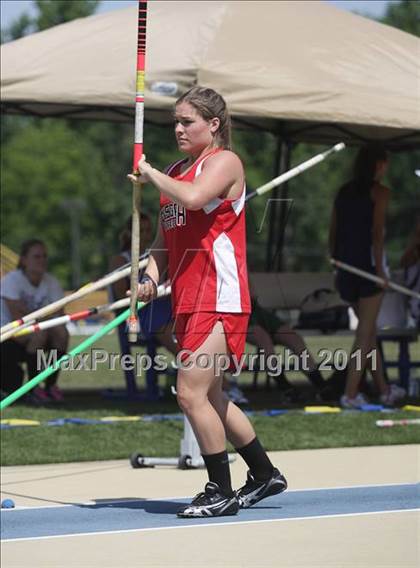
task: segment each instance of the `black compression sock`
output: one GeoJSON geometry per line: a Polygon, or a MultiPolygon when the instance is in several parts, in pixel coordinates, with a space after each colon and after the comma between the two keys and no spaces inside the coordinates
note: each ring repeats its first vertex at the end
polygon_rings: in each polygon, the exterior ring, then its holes
{"type": "Polygon", "coordinates": [[[234,495],[231,484],[231,479],[228,455],[226,450],[222,452],[214,454],[202,455],[204,461],[208,472],[209,481],[217,483],[224,495],[229,497],[234,495]]]}
{"type": "Polygon", "coordinates": [[[264,481],[270,478],[273,472],[274,468],[266,452],[259,441],[257,437],[247,445],[241,448],[236,448],[237,451],[248,465],[253,476],[258,480],[264,481]]]}

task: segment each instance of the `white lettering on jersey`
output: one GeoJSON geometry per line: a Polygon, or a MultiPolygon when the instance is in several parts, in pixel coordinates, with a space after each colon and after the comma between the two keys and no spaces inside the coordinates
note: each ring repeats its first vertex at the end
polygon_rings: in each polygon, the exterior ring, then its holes
{"type": "Polygon", "coordinates": [[[178,226],[186,226],[187,216],[185,207],[181,206],[176,203],[171,202],[163,207],[160,212],[161,216],[162,227],[166,231],[170,230],[178,226]]]}

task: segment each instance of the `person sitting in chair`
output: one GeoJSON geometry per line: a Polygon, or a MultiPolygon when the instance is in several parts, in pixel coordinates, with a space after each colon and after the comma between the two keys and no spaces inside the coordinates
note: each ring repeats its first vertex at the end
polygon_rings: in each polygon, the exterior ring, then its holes
{"type": "MultiPolygon", "coordinates": [[[[307,354],[305,363],[305,368],[300,369],[308,378],[317,391],[319,393],[326,384],[320,372],[316,363],[308,349],[303,338],[294,330],[283,322],[273,313],[263,308],[259,303],[256,295],[250,284],[252,310],[248,329],[247,342],[253,344],[263,351],[266,358],[275,353],[275,345],[278,344],[282,345],[288,349],[294,354],[300,356],[306,351],[307,354]]],[[[281,391],[286,395],[291,395],[293,399],[295,394],[293,385],[288,381],[284,373],[277,376],[273,372],[271,375],[276,381],[281,391]]]]}
{"type": "MultiPolygon", "coordinates": [[[[47,272],[47,248],[43,241],[38,239],[29,239],[22,244],[19,261],[17,269],[6,274],[1,280],[1,326],[5,325],[62,298],[63,291],[57,279],[47,272]]],[[[67,352],[67,348],[69,335],[65,325],[55,327],[19,337],[13,337],[1,344],[2,376],[1,389],[5,392],[10,392],[21,386],[23,379],[23,372],[20,366],[22,362],[26,363],[29,379],[33,378],[43,370],[38,364],[37,352],[56,350],[58,359],[67,352]]],[[[30,397],[33,402],[40,403],[63,400],[62,392],[57,386],[59,370],[46,380],[44,388],[36,387],[32,392],[30,397]]],[[[63,315],[61,310],[54,315],[63,315]]]]}

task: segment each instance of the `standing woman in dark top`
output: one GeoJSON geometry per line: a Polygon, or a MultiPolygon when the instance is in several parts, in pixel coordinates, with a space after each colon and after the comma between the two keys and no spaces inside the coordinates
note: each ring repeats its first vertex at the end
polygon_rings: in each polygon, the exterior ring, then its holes
{"type": "MultiPolygon", "coordinates": [[[[340,189],[335,199],[330,228],[330,253],[333,258],[375,275],[386,281],[388,277],[385,258],[384,244],[386,212],[389,199],[390,190],[379,182],[387,170],[388,160],[386,151],[380,145],[368,145],[360,149],[354,165],[353,179],[340,189]]],[[[383,365],[376,341],[376,322],[385,290],[371,281],[343,270],[338,270],[337,274],[336,285],[342,299],[351,304],[358,318],[355,340],[352,349],[353,356],[349,362],[345,392],[341,399],[341,405],[346,408],[359,408],[368,402],[358,390],[360,381],[366,366],[371,368],[373,378],[379,391],[381,403],[392,406],[398,398],[402,398],[404,391],[394,385],[389,386],[384,378],[383,365]],[[372,350],[376,350],[376,361],[366,357],[372,350]],[[354,353],[360,351],[360,358],[354,353]]]]}

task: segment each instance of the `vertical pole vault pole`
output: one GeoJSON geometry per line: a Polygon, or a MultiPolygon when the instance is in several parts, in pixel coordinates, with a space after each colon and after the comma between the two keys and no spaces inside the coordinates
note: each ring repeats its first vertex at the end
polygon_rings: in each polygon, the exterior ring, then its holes
{"type": "MultiPolygon", "coordinates": [[[[143,153],[144,98],[145,72],[146,38],[147,0],[139,0],[138,7],[138,28],[137,51],[136,87],[135,106],[135,129],[133,159],[133,173],[137,173],[137,165],[143,153]]],[[[130,342],[136,342],[140,330],[137,311],[138,266],[137,261],[140,254],[140,220],[141,198],[141,185],[133,183],[132,198],[132,223],[131,262],[130,289],[131,293],[130,310],[130,315],[128,319],[128,338],[130,342]]]]}

